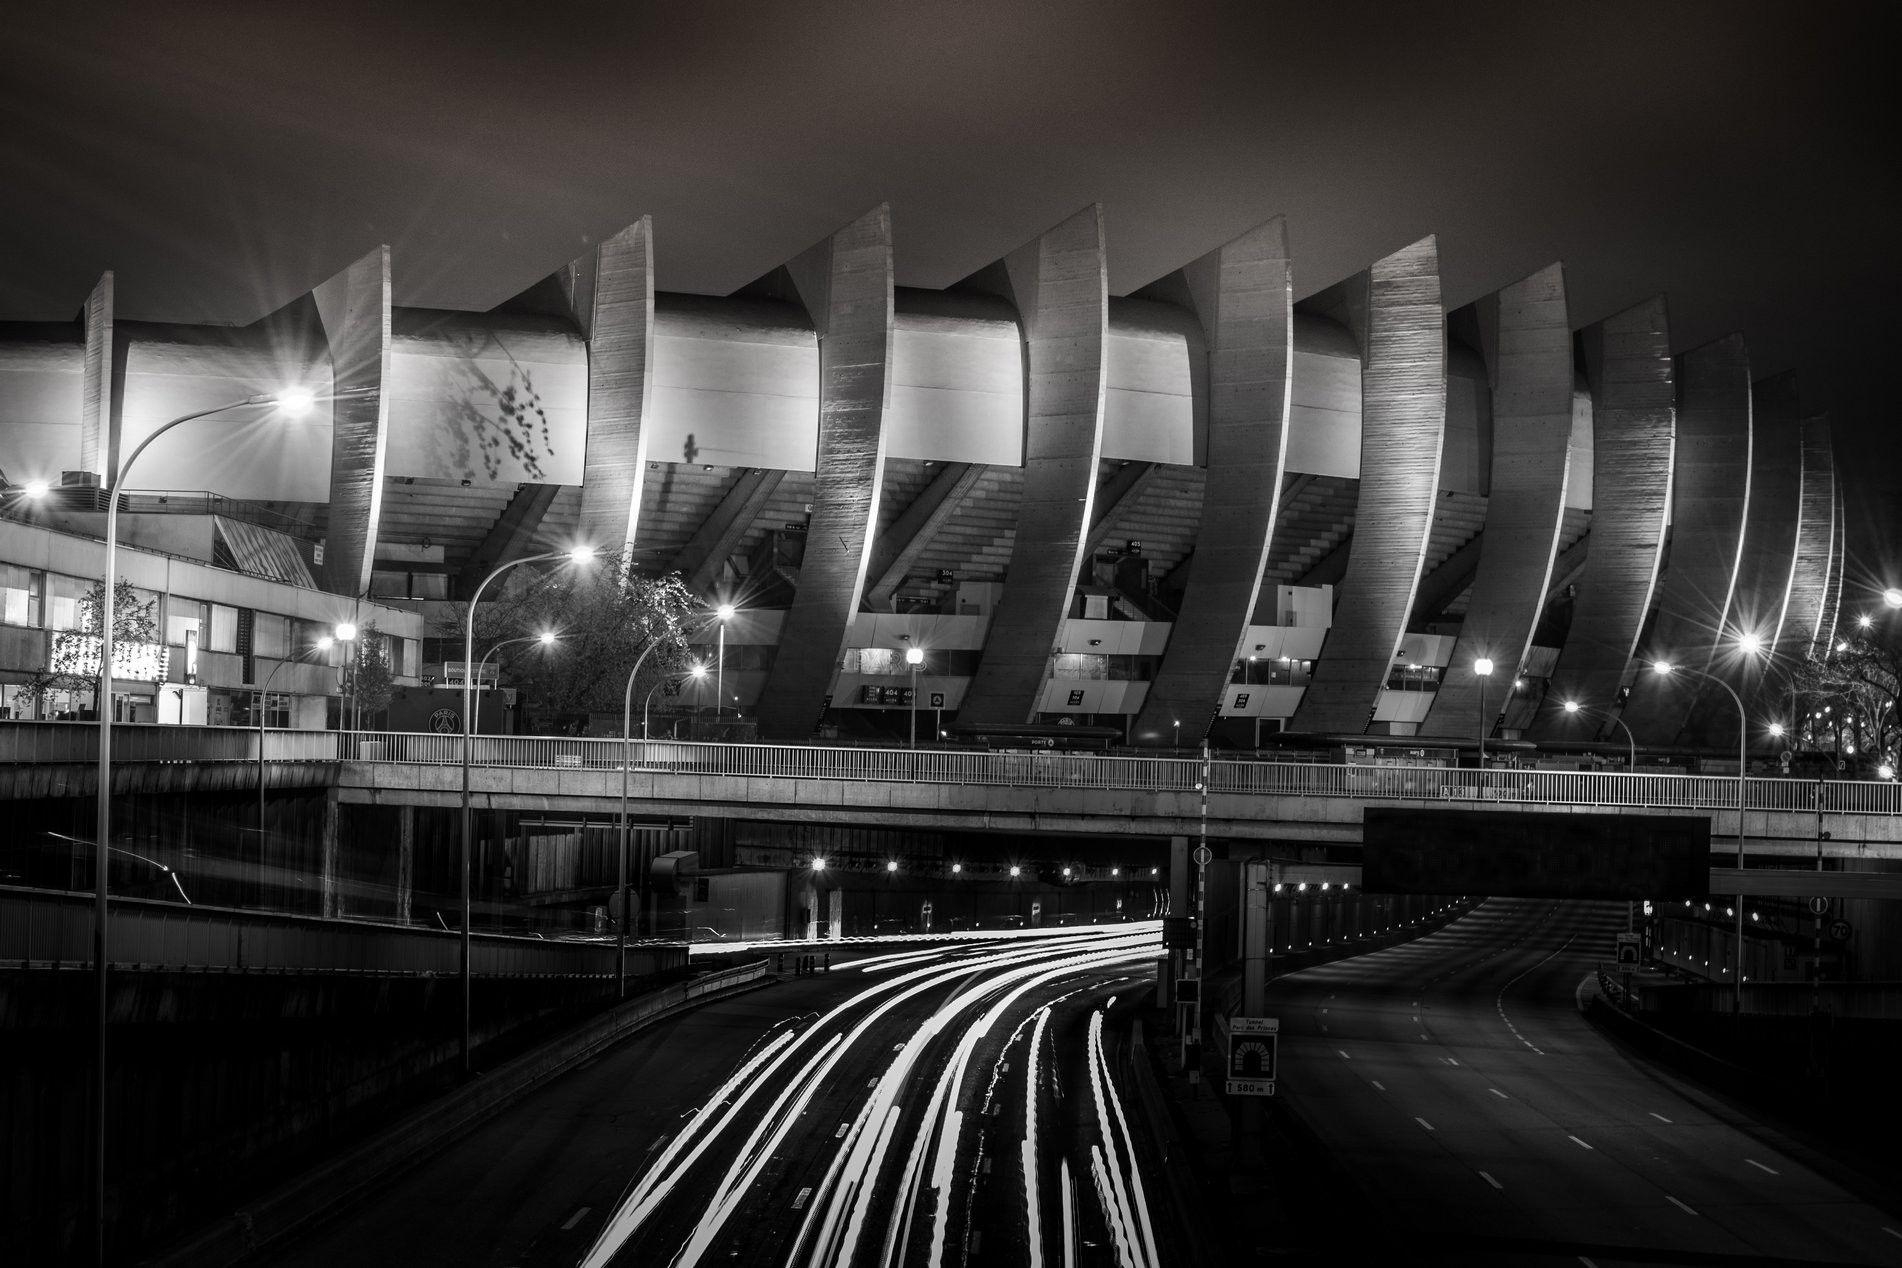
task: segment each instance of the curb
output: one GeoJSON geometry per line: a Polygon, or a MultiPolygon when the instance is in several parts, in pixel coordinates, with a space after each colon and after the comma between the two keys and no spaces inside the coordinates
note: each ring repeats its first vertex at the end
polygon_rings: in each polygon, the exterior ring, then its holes
{"type": "Polygon", "coordinates": [[[449,1145],[534,1090],[581,1065],[628,1036],[701,1005],[777,983],[763,961],[623,1002],[539,1047],[485,1073],[316,1166],[248,1206],[223,1216],[183,1244],[137,1261],[148,1268],[226,1268],[302,1227],[336,1212],[370,1189],[449,1145]]]}

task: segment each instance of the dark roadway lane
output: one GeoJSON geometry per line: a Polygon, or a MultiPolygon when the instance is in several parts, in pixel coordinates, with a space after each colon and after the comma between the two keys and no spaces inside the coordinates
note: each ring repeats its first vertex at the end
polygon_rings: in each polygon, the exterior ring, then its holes
{"type": "Polygon", "coordinates": [[[605,1265],[839,1263],[1065,1262],[1100,1263],[1166,1264],[1171,1235],[1150,1211],[1139,1145],[1113,1082],[1103,1006],[1145,993],[1160,934],[1153,922],[836,962],[831,975],[794,980],[702,1008],[622,1043],[593,1064],[541,1090],[376,1195],[261,1261],[276,1265],[605,1265]]]}
{"type": "Polygon", "coordinates": [[[1625,919],[1624,904],[1496,900],[1420,941],[1292,974],[1271,984],[1269,1012],[1282,1018],[1282,1088],[1340,1165],[1356,1177],[1384,1231],[1383,1244],[1410,1262],[1508,1264],[1902,1264],[1902,1219],[1867,1203],[1818,1171],[1832,1168],[1777,1133],[1628,1057],[1577,1013],[1576,991],[1611,950],[1625,919]]]}

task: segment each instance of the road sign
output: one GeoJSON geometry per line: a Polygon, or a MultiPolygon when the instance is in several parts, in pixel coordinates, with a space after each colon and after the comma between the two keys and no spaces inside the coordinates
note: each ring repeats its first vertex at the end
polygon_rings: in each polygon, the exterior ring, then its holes
{"type": "Polygon", "coordinates": [[[1198,845],[1192,857],[1198,866],[1207,866],[1213,859],[1212,849],[1205,845],[1198,845]]]}
{"type": "Polygon", "coordinates": [[[1826,915],[1830,911],[1831,902],[1830,898],[1823,896],[1813,896],[1808,899],[1808,907],[1811,913],[1818,916],[1826,915]]]}
{"type": "Polygon", "coordinates": [[[1199,1002],[1200,988],[1200,980],[1195,978],[1181,978],[1176,980],[1175,989],[1175,998],[1178,1003],[1188,1004],[1199,1002]]]}
{"type": "Polygon", "coordinates": [[[1637,965],[1641,958],[1641,936],[1635,932],[1619,932],[1616,936],[1616,962],[1621,965],[1637,965]]]}
{"type": "Polygon", "coordinates": [[[1836,942],[1846,942],[1851,938],[1853,931],[1852,925],[1846,920],[1838,919],[1830,923],[1827,932],[1829,939],[1836,942]]]}
{"type": "Polygon", "coordinates": [[[1226,1086],[1229,1096],[1275,1096],[1279,1022],[1277,1018],[1235,1017],[1229,1019],[1229,1055],[1226,1086]]]}

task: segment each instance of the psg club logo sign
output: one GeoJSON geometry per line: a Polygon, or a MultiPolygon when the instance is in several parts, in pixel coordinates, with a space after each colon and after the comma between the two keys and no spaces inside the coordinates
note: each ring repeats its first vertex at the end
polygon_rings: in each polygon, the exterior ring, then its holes
{"type": "Polygon", "coordinates": [[[430,715],[429,724],[431,732],[448,734],[459,733],[461,729],[461,721],[459,713],[453,709],[443,708],[435,711],[430,715]]]}

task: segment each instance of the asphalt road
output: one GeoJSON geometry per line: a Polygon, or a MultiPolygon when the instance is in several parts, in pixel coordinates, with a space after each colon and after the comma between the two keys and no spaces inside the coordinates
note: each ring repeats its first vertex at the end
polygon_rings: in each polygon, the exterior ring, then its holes
{"type": "Polygon", "coordinates": [[[1435,934],[1408,944],[1292,974],[1271,984],[1271,1011],[1281,1017],[1281,1088],[1339,1166],[1362,1188],[1370,1221],[1340,1232],[1344,1252],[1409,1263],[1622,1265],[1631,1264],[1902,1264],[1902,1219],[1856,1195],[1840,1168],[1732,1106],[1677,1082],[1627,1055],[1579,1015],[1575,993],[1611,951],[1625,905],[1494,899],[1435,934]]]}
{"type": "Polygon", "coordinates": [[[1163,1265],[1177,1258],[1146,1152],[1118,1089],[1110,1008],[1147,991],[1160,936],[1153,922],[834,962],[834,971],[710,1005],[623,1043],[591,1065],[538,1092],[422,1167],[263,1261],[278,1265],[572,1265],[1065,1263],[1163,1265]]]}

